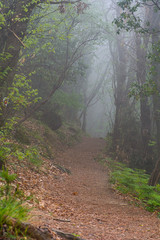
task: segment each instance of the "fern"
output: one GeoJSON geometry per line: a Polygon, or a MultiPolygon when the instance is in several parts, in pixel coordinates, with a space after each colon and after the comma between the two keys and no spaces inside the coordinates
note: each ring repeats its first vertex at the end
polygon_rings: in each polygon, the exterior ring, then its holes
{"type": "Polygon", "coordinates": [[[135,199],[141,202],[141,204],[145,206],[145,208],[149,211],[160,211],[160,187],[159,183],[156,187],[150,186],[148,185],[149,175],[144,172],[146,171],[138,169],[133,169],[129,168],[123,164],[113,161],[110,160],[109,162],[110,170],[111,168],[110,180],[115,186],[118,190],[124,194],[128,194],[131,196],[135,199]]]}

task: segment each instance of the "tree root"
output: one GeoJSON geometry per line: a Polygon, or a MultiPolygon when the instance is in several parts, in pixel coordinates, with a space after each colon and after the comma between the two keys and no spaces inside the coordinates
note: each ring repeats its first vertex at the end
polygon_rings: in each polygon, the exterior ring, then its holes
{"type": "Polygon", "coordinates": [[[48,228],[41,228],[43,229],[34,226],[28,223],[16,221],[18,220],[11,218],[7,220],[6,221],[6,225],[11,226],[15,229],[19,229],[21,232],[25,233],[26,236],[30,236],[30,237],[35,239],[38,240],[55,240],[52,235],[52,234],[49,230],[48,228]]]}
{"type": "MultiPolygon", "coordinates": [[[[8,219],[6,219],[6,225],[8,226],[12,226],[14,230],[15,229],[19,229],[21,232],[25,233],[26,236],[30,236],[30,237],[35,239],[38,240],[55,240],[51,232],[48,228],[39,228],[32,225],[33,224],[17,221],[16,219],[12,218],[8,219]]],[[[61,231],[56,229],[52,229],[52,231],[56,233],[59,236],[65,239],[72,240],[85,240],[73,234],[68,233],[64,232],[61,231]]]]}
{"type": "Polygon", "coordinates": [[[72,240],[86,240],[84,239],[83,239],[72,234],[63,232],[56,229],[53,229],[52,227],[52,232],[53,230],[56,234],[65,239],[72,240]]]}
{"type": "Polygon", "coordinates": [[[53,218],[53,220],[63,222],[72,222],[68,219],[63,219],[53,218]]]}

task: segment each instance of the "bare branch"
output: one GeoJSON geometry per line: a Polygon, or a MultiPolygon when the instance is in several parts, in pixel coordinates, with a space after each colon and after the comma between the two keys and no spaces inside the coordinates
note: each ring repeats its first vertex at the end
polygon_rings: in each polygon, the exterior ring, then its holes
{"type": "Polygon", "coordinates": [[[79,50],[80,49],[84,47],[86,45],[87,45],[88,42],[95,41],[96,40],[99,33],[96,33],[94,37],[89,39],[84,40],[83,42],[78,45],[80,46],[77,46],[77,47],[73,53],[71,57],[71,59],[70,61],[71,63],[79,50]]]}
{"type": "Polygon", "coordinates": [[[61,1],[57,2],[51,1],[50,4],[74,4],[80,2],[81,2],[81,0],[77,0],[75,1],[61,1]]]}
{"type": "Polygon", "coordinates": [[[26,47],[19,37],[18,37],[16,33],[9,28],[8,29],[9,31],[13,33],[13,34],[18,40],[22,45],[24,47],[26,47]]]}
{"type": "Polygon", "coordinates": [[[160,6],[158,5],[158,1],[152,0],[152,1],[156,7],[160,10],[160,6]]]}

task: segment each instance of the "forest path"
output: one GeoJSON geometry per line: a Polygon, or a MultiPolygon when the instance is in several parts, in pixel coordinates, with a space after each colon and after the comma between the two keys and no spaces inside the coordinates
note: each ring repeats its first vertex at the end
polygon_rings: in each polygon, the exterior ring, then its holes
{"type": "Polygon", "coordinates": [[[71,170],[72,174],[66,177],[64,176],[56,178],[56,186],[49,186],[53,189],[52,202],[50,206],[51,217],[46,215],[46,219],[43,218],[43,222],[46,222],[50,229],[56,228],[66,232],[77,234],[87,240],[146,240],[151,239],[153,240],[160,239],[160,220],[150,213],[144,210],[129,204],[114,193],[109,186],[107,178],[107,168],[94,160],[97,156],[97,155],[101,153],[105,146],[105,141],[101,139],[91,138],[85,137],[82,142],[58,155],[56,159],[57,163],[71,170]],[[67,222],[56,221],[56,219],[63,220],[67,222]]]}

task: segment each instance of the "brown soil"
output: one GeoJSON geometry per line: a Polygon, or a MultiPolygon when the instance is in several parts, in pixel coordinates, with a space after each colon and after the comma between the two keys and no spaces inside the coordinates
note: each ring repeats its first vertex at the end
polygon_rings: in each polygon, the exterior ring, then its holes
{"type": "MultiPolygon", "coordinates": [[[[63,152],[59,153],[56,159],[57,164],[63,165],[66,168],[70,169],[71,175],[62,174],[55,176],[52,183],[50,178],[46,179],[44,187],[47,192],[48,196],[40,205],[40,210],[36,212],[37,216],[31,221],[37,225],[46,226],[50,229],[54,228],[59,229],[62,231],[76,234],[87,240],[147,240],[151,239],[153,240],[160,239],[160,220],[154,215],[144,210],[129,204],[114,192],[109,185],[107,177],[107,169],[102,165],[93,159],[105,148],[105,141],[101,139],[89,138],[85,137],[82,142],[71,148],[63,152]]],[[[57,237],[56,239],[61,239],[57,237]]]]}

